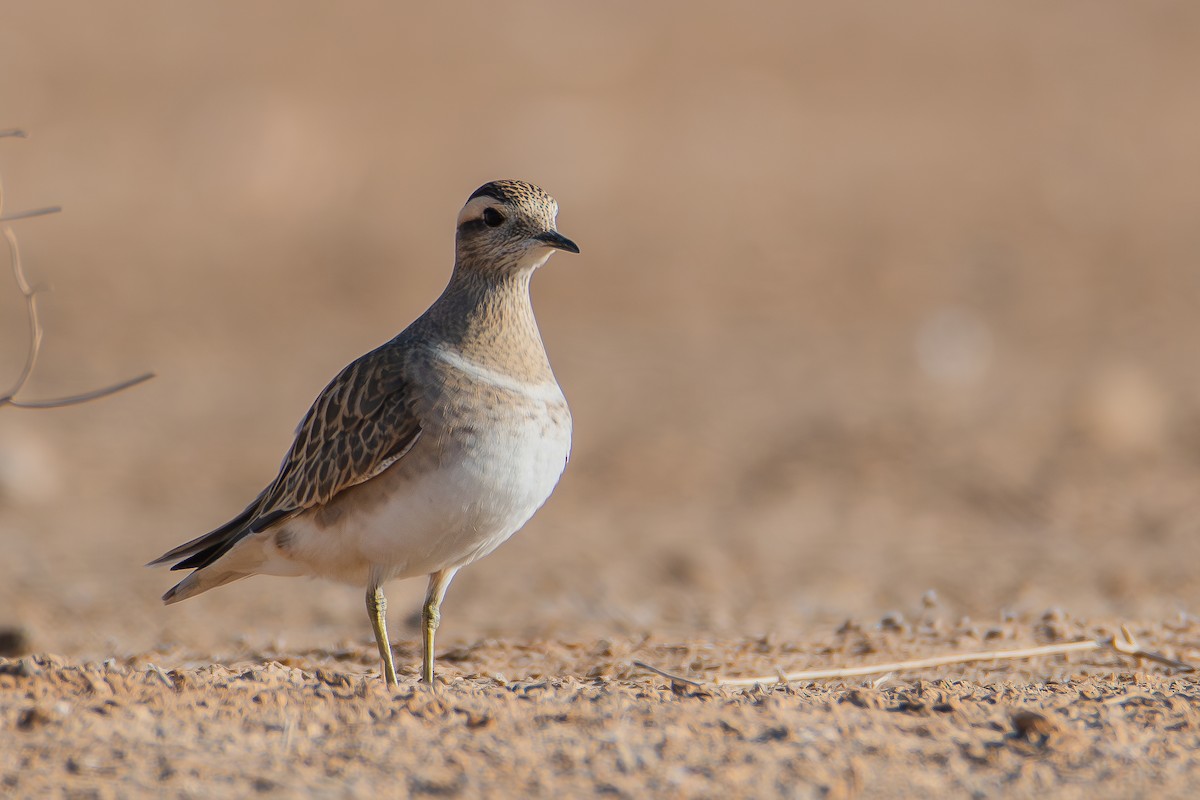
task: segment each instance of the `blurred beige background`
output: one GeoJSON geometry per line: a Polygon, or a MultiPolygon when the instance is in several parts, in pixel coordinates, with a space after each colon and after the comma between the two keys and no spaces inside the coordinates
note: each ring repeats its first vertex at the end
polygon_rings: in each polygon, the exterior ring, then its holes
{"type": "MultiPolygon", "coordinates": [[[[35,649],[99,656],[170,645],[223,654],[242,644],[311,647],[370,640],[358,589],[261,577],[165,610],[156,599],[176,577],[140,564],[234,515],[270,478],[307,403],[343,363],[397,333],[437,295],[451,268],[454,214],[475,186],[500,176],[532,179],[561,201],[560,228],[584,249],[578,258],[556,257],[535,281],[535,304],[555,369],[576,413],[575,457],[557,494],[520,536],[460,576],[447,601],[443,642],[530,636],[793,634],[814,625],[914,608],[931,587],[952,610],[984,618],[1059,605],[1077,614],[1166,618],[1197,609],[1200,509],[1200,264],[1200,7],[1190,3],[542,3],[458,7],[380,3],[0,3],[0,128],[24,127],[32,138],[0,141],[7,211],[61,203],[64,214],[17,224],[28,273],[42,286],[47,342],[27,399],[72,393],[152,369],[156,380],[114,398],[58,412],[0,409],[0,624],[23,627],[35,649]]],[[[16,376],[25,345],[21,300],[6,276],[0,282],[0,376],[16,376]]],[[[421,581],[391,589],[394,629],[417,607],[421,581]]]]}

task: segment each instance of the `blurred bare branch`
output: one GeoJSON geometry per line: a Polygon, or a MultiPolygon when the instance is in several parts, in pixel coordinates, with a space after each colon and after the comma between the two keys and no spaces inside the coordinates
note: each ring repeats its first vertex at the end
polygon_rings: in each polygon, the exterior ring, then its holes
{"type": "Polygon", "coordinates": [[[61,207],[57,206],[43,208],[20,212],[9,215],[0,216],[0,223],[3,223],[61,212],[61,207]]]}
{"type": "MultiPolygon", "coordinates": [[[[38,409],[55,408],[78,404],[110,395],[153,378],[153,373],[147,373],[107,387],[69,396],[47,400],[33,401],[17,400],[16,396],[25,386],[32,374],[39,355],[44,335],[38,312],[37,291],[29,284],[23,270],[17,238],[11,227],[6,225],[2,231],[8,244],[12,273],[26,306],[29,332],[29,343],[24,364],[17,379],[9,391],[0,396],[0,407],[7,405],[22,408],[38,409]]],[[[0,182],[0,224],[59,212],[62,208],[55,206],[3,215],[3,186],[0,182]]],[[[25,132],[17,129],[0,130],[0,138],[9,137],[26,138],[25,132]]]]}

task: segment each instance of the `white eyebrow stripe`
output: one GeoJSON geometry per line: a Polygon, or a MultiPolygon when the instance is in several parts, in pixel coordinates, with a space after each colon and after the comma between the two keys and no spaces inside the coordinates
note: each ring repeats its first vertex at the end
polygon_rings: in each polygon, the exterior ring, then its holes
{"type": "Polygon", "coordinates": [[[460,212],[456,225],[461,226],[465,221],[479,219],[482,215],[484,210],[489,207],[497,208],[501,205],[499,201],[488,195],[482,195],[471,200],[464,206],[460,212]]]}
{"type": "Polygon", "coordinates": [[[548,401],[556,401],[564,399],[561,389],[553,380],[543,383],[532,383],[513,376],[469,358],[456,350],[445,345],[438,345],[430,349],[434,356],[444,363],[465,373],[473,379],[489,385],[523,395],[532,399],[548,401]]]}

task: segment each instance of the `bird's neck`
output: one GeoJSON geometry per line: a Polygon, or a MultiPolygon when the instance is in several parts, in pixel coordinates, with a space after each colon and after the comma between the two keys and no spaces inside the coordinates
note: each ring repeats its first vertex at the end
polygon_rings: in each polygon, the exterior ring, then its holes
{"type": "Polygon", "coordinates": [[[474,269],[468,264],[457,263],[446,288],[426,315],[438,319],[438,326],[444,332],[451,331],[450,342],[465,354],[502,363],[513,374],[532,379],[543,378],[551,374],[539,330],[532,309],[529,287],[533,270],[517,270],[502,273],[474,269]]]}

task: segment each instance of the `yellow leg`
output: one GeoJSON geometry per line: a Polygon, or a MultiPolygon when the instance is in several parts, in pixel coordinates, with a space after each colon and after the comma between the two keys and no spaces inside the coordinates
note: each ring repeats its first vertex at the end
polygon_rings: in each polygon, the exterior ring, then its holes
{"type": "Polygon", "coordinates": [[[375,637],[382,663],[382,671],[386,686],[394,687],[398,684],[390,645],[386,628],[386,610],[387,602],[381,587],[376,583],[368,588],[366,596],[367,609],[371,619],[375,637]]]}
{"type": "Polygon", "coordinates": [[[434,573],[430,576],[426,598],[422,610],[423,632],[422,665],[422,682],[434,687],[434,649],[435,637],[440,621],[440,605],[450,584],[458,568],[451,568],[434,573]]]}

